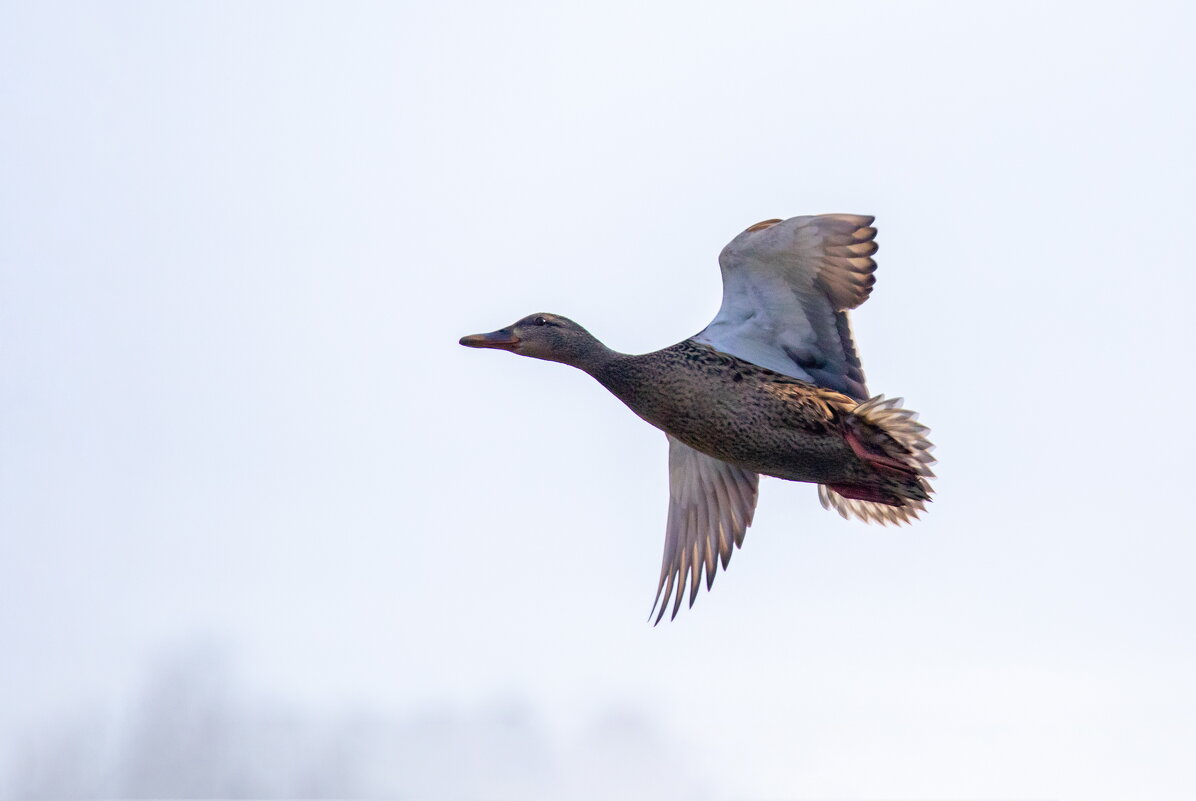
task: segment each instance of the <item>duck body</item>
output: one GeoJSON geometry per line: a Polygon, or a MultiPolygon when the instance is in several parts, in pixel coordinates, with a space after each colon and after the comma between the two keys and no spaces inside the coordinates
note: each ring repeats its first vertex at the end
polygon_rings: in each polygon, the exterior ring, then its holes
{"type": "Polygon", "coordinates": [[[641,418],[694,450],[749,471],[786,480],[822,484],[846,489],[852,496],[900,506],[906,498],[925,500],[927,496],[914,472],[884,467],[885,447],[895,445],[883,431],[852,416],[859,402],[840,393],[754,365],[691,339],[645,355],[618,356],[603,361],[591,374],[641,418]],[[874,449],[881,460],[881,467],[867,458],[874,449]],[[853,437],[866,447],[852,447],[853,437]]]}

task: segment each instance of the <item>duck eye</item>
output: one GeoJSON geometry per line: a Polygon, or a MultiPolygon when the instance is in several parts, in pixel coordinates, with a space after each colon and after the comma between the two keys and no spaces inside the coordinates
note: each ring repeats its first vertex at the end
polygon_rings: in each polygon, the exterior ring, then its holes
{"type": "Polygon", "coordinates": [[[542,326],[547,324],[546,319],[542,316],[538,316],[533,320],[533,324],[538,326],[542,326]]]}

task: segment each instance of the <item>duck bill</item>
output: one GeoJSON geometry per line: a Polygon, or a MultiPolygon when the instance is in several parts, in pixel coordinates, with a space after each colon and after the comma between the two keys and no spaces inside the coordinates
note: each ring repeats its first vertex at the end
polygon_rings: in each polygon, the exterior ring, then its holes
{"type": "Polygon", "coordinates": [[[514,351],[522,341],[509,330],[504,329],[488,333],[469,335],[461,338],[459,342],[463,346],[475,348],[490,348],[514,351]]]}

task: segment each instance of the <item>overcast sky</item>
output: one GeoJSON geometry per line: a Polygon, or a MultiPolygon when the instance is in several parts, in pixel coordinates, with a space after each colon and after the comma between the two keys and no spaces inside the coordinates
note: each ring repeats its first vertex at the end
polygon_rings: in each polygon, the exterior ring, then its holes
{"type": "Polygon", "coordinates": [[[1196,539],[1192,534],[1192,227],[1196,209],[1194,15],[1188,4],[513,3],[4,3],[0,3],[0,755],[0,796],[397,796],[427,798],[995,799],[1189,799],[1196,790],[1196,539]],[[924,521],[898,531],[844,521],[820,508],[811,486],[764,479],[756,521],[726,574],[671,625],[646,623],[659,569],[667,499],[666,442],[584,374],[558,365],[458,347],[456,339],[543,310],[572,316],[617,350],[644,353],[699,331],[719,307],[718,249],[759,219],[822,212],[877,215],[879,284],[854,321],[871,391],[904,396],[932,428],[939,459],[936,499],[924,521]]]}

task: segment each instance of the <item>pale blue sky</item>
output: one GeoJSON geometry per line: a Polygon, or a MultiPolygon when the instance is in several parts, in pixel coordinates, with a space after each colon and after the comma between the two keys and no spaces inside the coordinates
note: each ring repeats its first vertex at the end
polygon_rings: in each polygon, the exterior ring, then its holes
{"type": "Polygon", "coordinates": [[[1187,241],[1196,209],[1193,13],[1185,4],[1131,4],[589,4],[1,3],[0,16],[0,482],[0,785],[11,797],[182,793],[500,798],[1189,798],[1196,789],[1196,595],[1190,497],[1191,273],[1187,241]],[[904,397],[933,429],[940,460],[936,500],[924,522],[900,531],[846,522],[820,509],[812,487],[766,479],[745,548],[692,611],[654,629],[645,623],[658,573],[667,496],[665,441],[580,371],[456,346],[456,339],[540,310],[567,314],[620,351],[651,351],[697,332],[718,309],[718,249],[759,219],[833,210],[877,215],[879,285],[854,322],[871,390],[904,397]],[[261,756],[245,768],[212,742],[261,756]]]}

